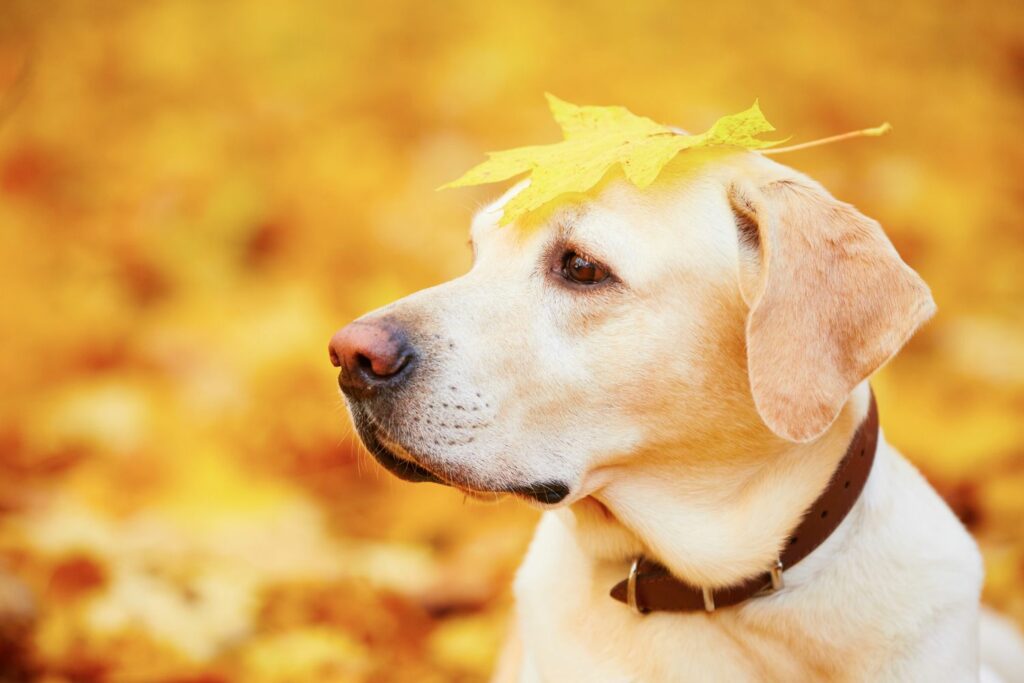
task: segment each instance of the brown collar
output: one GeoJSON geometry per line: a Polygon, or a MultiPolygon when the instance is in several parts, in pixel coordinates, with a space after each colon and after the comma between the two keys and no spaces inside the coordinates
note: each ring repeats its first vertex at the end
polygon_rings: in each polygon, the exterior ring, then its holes
{"type": "Polygon", "coordinates": [[[872,391],[867,416],[855,433],[849,446],[825,490],[810,507],[800,523],[792,533],[776,565],[769,570],[735,585],[713,590],[693,587],[672,576],[666,567],[640,556],[633,562],[628,578],[612,587],[611,596],[642,613],[653,611],[709,611],[735,605],[755,596],[773,592],[783,587],[782,569],[793,567],[823,543],[839,526],[858,498],[870,474],[878,439],[878,414],[872,391]]]}

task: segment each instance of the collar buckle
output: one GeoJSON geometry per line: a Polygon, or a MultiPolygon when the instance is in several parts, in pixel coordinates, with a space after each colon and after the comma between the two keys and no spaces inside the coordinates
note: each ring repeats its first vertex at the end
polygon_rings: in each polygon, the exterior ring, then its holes
{"type": "Polygon", "coordinates": [[[637,577],[639,565],[643,559],[643,555],[638,555],[631,564],[627,580],[627,603],[630,608],[639,615],[647,614],[647,610],[638,604],[637,597],[637,577]]]}
{"type": "Polygon", "coordinates": [[[771,584],[771,592],[775,592],[784,588],[783,571],[783,565],[780,557],[776,561],[774,565],[770,570],[771,584]]]}
{"type": "Polygon", "coordinates": [[[770,582],[757,592],[753,597],[760,597],[772,594],[784,588],[785,586],[783,575],[784,567],[781,558],[776,560],[774,564],[769,570],[770,582]]]}
{"type": "Polygon", "coordinates": [[[707,613],[711,613],[715,611],[715,605],[713,589],[706,587],[702,587],[702,596],[704,604],[704,608],[707,613]]]}

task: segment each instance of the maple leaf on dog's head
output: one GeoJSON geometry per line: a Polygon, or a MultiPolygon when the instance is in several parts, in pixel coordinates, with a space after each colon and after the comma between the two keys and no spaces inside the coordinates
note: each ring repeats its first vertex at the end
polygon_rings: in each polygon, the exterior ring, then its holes
{"type": "Polygon", "coordinates": [[[697,135],[688,135],[635,114],[620,106],[576,106],[549,94],[548,100],[553,116],[562,129],[564,140],[555,144],[523,147],[489,154],[489,159],[440,189],[495,183],[526,173],[530,174],[530,184],[506,204],[499,224],[506,225],[523,215],[565,194],[586,192],[598,184],[611,168],[620,166],[628,180],[641,189],[650,185],[669,162],[682,151],[695,148],[730,147],[750,150],[767,148],[784,141],[762,141],[755,136],[775,129],[763,116],[757,103],[745,111],[719,119],[708,131],[697,135]]]}

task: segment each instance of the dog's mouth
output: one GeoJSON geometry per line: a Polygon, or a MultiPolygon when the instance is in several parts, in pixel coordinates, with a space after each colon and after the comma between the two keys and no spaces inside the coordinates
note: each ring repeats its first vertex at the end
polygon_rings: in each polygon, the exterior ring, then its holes
{"type": "Polygon", "coordinates": [[[366,448],[383,467],[396,476],[403,480],[413,482],[429,482],[450,485],[450,483],[443,480],[426,468],[408,459],[399,456],[385,444],[378,427],[369,420],[357,419],[356,423],[357,429],[366,448]]]}
{"type": "Polygon", "coordinates": [[[563,501],[570,494],[570,487],[562,482],[553,481],[497,488],[479,487],[460,480],[454,480],[450,475],[442,477],[414,460],[412,454],[403,446],[393,439],[370,417],[364,414],[354,413],[357,430],[366,448],[382,466],[400,479],[411,482],[430,482],[453,487],[473,497],[485,499],[504,494],[514,494],[544,505],[555,505],[563,501]]]}

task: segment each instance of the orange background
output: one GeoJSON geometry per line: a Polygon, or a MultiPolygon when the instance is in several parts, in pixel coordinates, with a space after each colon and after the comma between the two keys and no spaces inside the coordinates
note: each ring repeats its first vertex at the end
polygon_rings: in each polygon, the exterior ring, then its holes
{"type": "Polygon", "coordinates": [[[1024,12],[1019,2],[843,2],[801,11],[791,2],[471,2],[205,1],[101,2],[7,0],[0,11],[0,377],[0,679],[56,681],[483,681],[503,632],[509,582],[536,514],[513,502],[484,506],[438,486],[397,483],[361,452],[345,418],[325,349],[330,333],[354,316],[466,269],[468,218],[498,187],[434,193],[491,150],[558,139],[541,93],[584,104],[620,104],[659,121],[696,130],[759,99],[768,119],[795,142],[892,121],[892,135],[790,154],[784,158],[882,222],[905,257],[932,285],[941,312],[875,382],[887,434],[943,493],[981,541],[988,569],[986,600],[1024,622],[1024,196],[1020,182],[1024,169],[1024,12]]]}

